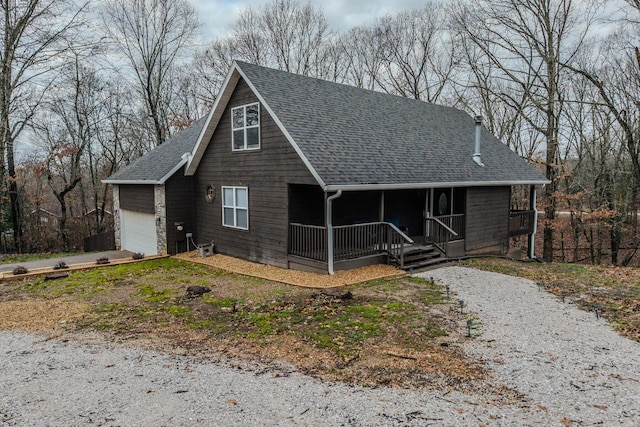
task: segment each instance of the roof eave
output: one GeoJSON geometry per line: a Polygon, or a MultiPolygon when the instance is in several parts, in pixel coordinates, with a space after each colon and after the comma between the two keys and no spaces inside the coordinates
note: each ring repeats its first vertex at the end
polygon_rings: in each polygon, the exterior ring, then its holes
{"type": "Polygon", "coordinates": [[[466,187],[501,186],[526,185],[545,185],[551,182],[547,180],[515,180],[513,181],[479,181],[457,182],[439,182],[417,183],[387,184],[350,184],[348,185],[334,184],[327,185],[323,190],[330,192],[341,190],[344,191],[358,191],[381,190],[395,190],[412,189],[435,188],[466,187]]]}
{"type": "Polygon", "coordinates": [[[256,96],[260,102],[262,107],[264,107],[269,113],[271,117],[292,147],[321,188],[326,191],[327,185],[313,166],[282,122],[254,85],[238,65],[237,70],[256,96]]]}
{"type": "Polygon", "coordinates": [[[102,183],[109,184],[119,185],[124,184],[142,184],[155,185],[162,184],[164,183],[157,180],[137,180],[115,179],[106,179],[101,181],[102,183]]]}
{"type": "Polygon", "coordinates": [[[194,175],[216,128],[229,101],[237,83],[240,78],[239,68],[235,60],[227,75],[217,98],[204,126],[199,136],[188,163],[184,174],[188,176],[194,175]]]}

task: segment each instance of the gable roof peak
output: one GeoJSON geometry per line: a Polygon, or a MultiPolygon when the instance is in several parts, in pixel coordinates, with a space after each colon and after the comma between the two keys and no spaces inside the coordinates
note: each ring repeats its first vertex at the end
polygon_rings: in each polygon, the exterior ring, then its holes
{"type": "Polygon", "coordinates": [[[325,192],[341,188],[399,188],[404,186],[507,185],[523,183],[545,184],[547,180],[485,129],[481,129],[483,167],[479,168],[473,159],[476,130],[474,118],[460,109],[365,89],[265,67],[241,61],[234,61],[196,148],[186,173],[194,174],[239,80],[243,79],[251,89],[325,192]]]}

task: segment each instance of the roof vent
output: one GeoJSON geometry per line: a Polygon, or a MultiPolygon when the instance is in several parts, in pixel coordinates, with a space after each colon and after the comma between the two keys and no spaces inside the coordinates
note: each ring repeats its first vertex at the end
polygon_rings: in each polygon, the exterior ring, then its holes
{"type": "Polygon", "coordinates": [[[480,149],[481,138],[482,120],[482,116],[478,115],[475,118],[475,151],[473,157],[474,162],[480,166],[486,166],[482,163],[480,149]]]}

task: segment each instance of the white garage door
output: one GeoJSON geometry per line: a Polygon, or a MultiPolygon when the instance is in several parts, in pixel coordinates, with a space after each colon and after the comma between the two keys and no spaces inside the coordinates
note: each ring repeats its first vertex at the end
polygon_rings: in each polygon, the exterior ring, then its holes
{"type": "Polygon", "coordinates": [[[135,253],[141,252],[146,255],[157,255],[157,240],[154,214],[142,213],[125,210],[121,210],[121,246],[122,250],[128,250],[135,253]]]}

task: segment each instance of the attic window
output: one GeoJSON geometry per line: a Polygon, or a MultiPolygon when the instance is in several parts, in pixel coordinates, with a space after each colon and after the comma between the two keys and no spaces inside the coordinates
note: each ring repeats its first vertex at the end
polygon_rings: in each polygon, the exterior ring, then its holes
{"type": "Polygon", "coordinates": [[[231,112],[232,120],[232,147],[233,151],[252,150],[260,149],[260,114],[259,103],[255,103],[245,105],[240,107],[232,108],[231,112]]]}

